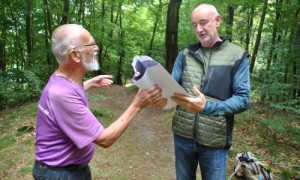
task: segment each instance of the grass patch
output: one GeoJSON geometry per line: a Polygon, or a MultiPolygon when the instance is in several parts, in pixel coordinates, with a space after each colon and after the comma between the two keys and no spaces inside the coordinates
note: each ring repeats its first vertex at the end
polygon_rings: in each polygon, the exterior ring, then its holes
{"type": "Polygon", "coordinates": [[[90,108],[91,112],[96,116],[99,121],[104,127],[108,127],[114,120],[115,122],[115,116],[113,112],[109,110],[105,109],[94,108],[90,108]]]}
{"type": "Polygon", "coordinates": [[[88,102],[98,101],[98,100],[102,99],[103,100],[111,99],[112,98],[108,96],[108,97],[101,95],[95,95],[97,96],[92,96],[88,98],[88,102]]]}
{"type": "Polygon", "coordinates": [[[23,167],[25,168],[21,168],[21,172],[24,173],[31,173],[32,171],[32,167],[23,167]]]}
{"type": "Polygon", "coordinates": [[[33,126],[23,126],[17,129],[17,133],[16,136],[20,136],[26,133],[29,133],[34,131],[35,130],[33,126]]]}
{"type": "Polygon", "coordinates": [[[16,135],[13,133],[9,133],[11,134],[7,134],[1,137],[0,140],[0,150],[1,150],[14,144],[16,135]]]}

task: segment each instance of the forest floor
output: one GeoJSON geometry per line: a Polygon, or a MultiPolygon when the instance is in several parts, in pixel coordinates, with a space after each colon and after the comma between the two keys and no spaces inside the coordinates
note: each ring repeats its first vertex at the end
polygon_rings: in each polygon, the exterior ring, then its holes
{"type": "MultiPolygon", "coordinates": [[[[126,179],[150,180],[154,179],[161,180],[171,180],[176,179],[175,172],[173,138],[171,130],[171,120],[175,110],[161,111],[150,106],[141,111],[123,134],[112,147],[105,149],[100,147],[96,147],[94,156],[90,163],[93,179],[105,180],[116,179],[126,179]]],[[[37,102],[28,105],[13,109],[0,113],[0,179],[32,179],[31,171],[34,160],[35,124],[37,102]],[[27,128],[26,133],[19,133],[23,127],[27,128]]],[[[261,107],[254,104],[250,108],[249,113],[243,113],[236,117],[233,139],[233,145],[229,152],[227,164],[227,178],[233,171],[234,158],[238,152],[250,151],[262,158],[279,157],[285,160],[277,162],[283,163],[300,164],[300,141],[293,141],[288,138],[278,138],[274,139],[269,133],[258,131],[261,125],[254,118],[264,118],[265,114],[262,112],[261,107]],[[252,112],[256,112],[254,117],[252,112]]],[[[132,88],[124,87],[114,85],[100,89],[94,89],[88,92],[88,95],[90,108],[96,110],[96,115],[100,122],[106,127],[110,124],[122,114],[131,102],[137,92],[132,88]]],[[[300,176],[300,172],[299,168],[293,168],[286,166],[271,166],[274,173],[275,179],[281,179],[283,173],[288,180],[300,176]]],[[[197,175],[197,179],[202,179],[198,169],[197,175]]],[[[299,127],[299,122],[296,122],[295,126],[299,127]]]]}

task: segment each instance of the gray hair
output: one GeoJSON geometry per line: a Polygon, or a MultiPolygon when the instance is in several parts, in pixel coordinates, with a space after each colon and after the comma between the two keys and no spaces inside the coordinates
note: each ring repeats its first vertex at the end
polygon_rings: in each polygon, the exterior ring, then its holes
{"type": "Polygon", "coordinates": [[[82,33],[87,30],[83,27],[83,26],[75,24],[64,24],[66,25],[62,25],[55,29],[52,35],[51,40],[51,44],[52,52],[56,59],[59,64],[64,64],[68,62],[69,58],[69,51],[75,47],[82,43],[82,41],[83,41],[81,37],[82,33]]]}
{"type": "Polygon", "coordinates": [[[210,10],[212,14],[214,19],[219,15],[217,9],[215,8],[216,7],[210,4],[200,4],[199,6],[194,9],[194,11],[196,11],[200,9],[200,8],[204,6],[210,10]]]}

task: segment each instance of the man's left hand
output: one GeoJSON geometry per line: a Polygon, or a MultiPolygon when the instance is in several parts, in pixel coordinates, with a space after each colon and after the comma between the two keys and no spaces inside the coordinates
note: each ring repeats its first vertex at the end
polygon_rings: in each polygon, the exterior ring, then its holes
{"type": "Polygon", "coordinates": [[[185,109],[198,113],[202,113],[205,107],[206,103],[206,99],[204,95],[194,86],[193,89],[197,97],[195,98],[181,94],[175,93],[173,94],[175,95],[170,98],[173,100],[179,105],[185,109]]]}
{"type": "Polygon", "coordinates": [[[88,89],[94,88],[103,87],[111,85],[114,82],[111,79],[114,77],[110,75],[99,75],[97,76],[92,78],[84,82],[84,87],[85,91],[90,90],[88,89]]]}

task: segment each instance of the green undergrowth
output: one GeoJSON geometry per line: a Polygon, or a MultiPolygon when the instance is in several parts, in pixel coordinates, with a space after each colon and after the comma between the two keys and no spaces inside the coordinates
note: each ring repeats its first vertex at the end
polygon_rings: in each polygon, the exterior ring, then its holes
{"type": "MultiPolygon", "coordinates": [[[[273,163],[277,163],[289,165],[299,165],[300,160],[299,157],[300,142],[299,115],[284,111],[279,111],[275,109],[270,110],[258,104],[254,104],[248,111],[235,116],[235,121],[233,145],[229,152],[229,157],[233,158],[240,152],[250,151],[256,154],[261,158],[280,158],[280,161],[273,161],[273,163]]],[[[269,165],[273,171],[276,178],[274,179],[282,179],[286,180],[293,179],[300,176],[300,168],[282,165],[269,165]]]]}

